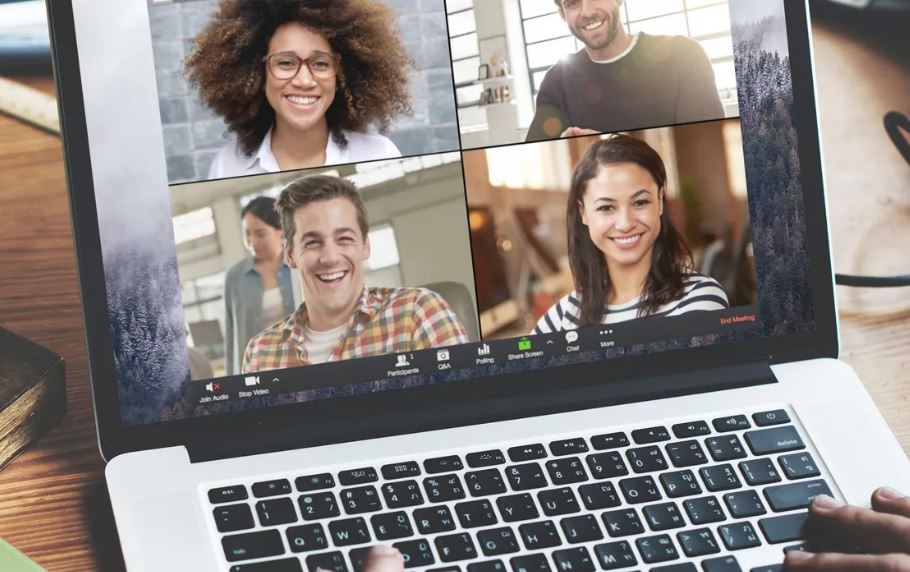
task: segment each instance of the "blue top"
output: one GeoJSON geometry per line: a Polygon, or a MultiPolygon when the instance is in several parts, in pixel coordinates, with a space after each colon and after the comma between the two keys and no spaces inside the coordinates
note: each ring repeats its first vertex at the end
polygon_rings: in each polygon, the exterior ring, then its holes
{"type": "MultiPolygon", "coordinates": [[[[263,284],[261,276],[255,267],[255,261],[249,257],[230,268],[226,274],[224,290],[225,314],[225,351],[227,375],[235,375],[240,373],[244,351],[249,340],[271,324],[264,324],[261,317],[263,293],[263,284]]],[[[281,264],[278,273],[278,283],[281,293],[285,317],[293,314],[297,308],[294,303],[291,270],[286,264],[281,264]]]]}

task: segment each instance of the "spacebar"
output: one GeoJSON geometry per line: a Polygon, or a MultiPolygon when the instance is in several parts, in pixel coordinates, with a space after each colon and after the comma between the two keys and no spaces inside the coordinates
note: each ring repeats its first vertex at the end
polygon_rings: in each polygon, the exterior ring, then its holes
{"type": "Polygon", "coordinates": [[[230,572],[302,572],[302,568],[299,559],[295,558],[289,558],[285,559],[268,561],[231,566],[230,572]]]}

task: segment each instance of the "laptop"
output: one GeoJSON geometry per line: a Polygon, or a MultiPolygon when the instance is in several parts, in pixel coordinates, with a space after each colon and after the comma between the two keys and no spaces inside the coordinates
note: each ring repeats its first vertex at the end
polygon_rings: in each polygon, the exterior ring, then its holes
{"type": "Polygon", "coordinates": [[[785,551],[802,549],[807,503],[819,493],[861,505],[884,483],[910,491],[910,464],[856,375],[839,357],[837,322],[814,87],[808,3],[797,0],[738,0],[692,3],[610,2],[365,0],[343,6],[373,15],[330,28],[343,3],[320,1],[49,0],[49,13],[99,443],[124,560],[130,571],[359,571],[369,546],[387,543],[402,552],[407,569],[468,571],[779,570],[785,551]],[[692,58],[659,76],[665,90],[642,89],[640,98],[605,98],[614,85],[596,81],[650,53],[656,67],[687,53],[692,58]],[[255,113],[218,103],[239,90],[211,88],[246,73],[257,87],[244,100],[255,113]],[[287,139],[326,145],[312,166],[301,165],[287,139]],[[589,56],[598,48],[604,25],[625,44],[603,62],[589,56]],[[700,76],[702,89],[687,115],[667,105],[700,76]],[[254,63],[232,74],[219,54],[254,54],[254,63]],[[367,82],[359,73],[378,58],[390,66],[367,82]],[[274,24],[296,10],[321,24],[274,24]],[[358,123],[350,103],[361,98],[372,122],[358,123]],[[367,29],[380,44],[344,40],[367,29]],[[644,267],[649,278],[629,282],[644,267]]]}

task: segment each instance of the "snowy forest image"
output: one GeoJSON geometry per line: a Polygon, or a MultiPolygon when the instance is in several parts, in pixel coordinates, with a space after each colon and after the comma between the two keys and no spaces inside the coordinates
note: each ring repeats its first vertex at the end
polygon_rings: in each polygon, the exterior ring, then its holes
{"type": "Polygon", "coordinates": [[[811,330],[814,322],[804,201],[801,183],[790,64],[787,45],[783,0],[737,0],[732,4],[734,48],[750,212],[753,226],[753,246],[762,322],[769,327],[765,334],[775,335],[798,333],[811,330]]]}

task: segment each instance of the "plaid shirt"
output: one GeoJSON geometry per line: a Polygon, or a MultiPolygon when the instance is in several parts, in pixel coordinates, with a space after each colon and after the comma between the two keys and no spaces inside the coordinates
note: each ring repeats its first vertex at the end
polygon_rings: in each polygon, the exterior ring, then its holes
{"type": "MultiPolygon", "coordinates": [[[[469,341],[462,325],[446,301],[430,290],[410,288],[364,288],[357,308],[347,323],[345,332],[331,352],[328,362],[361,357],[376,356],[457,344],[469,341]]],[[[271,326],[251,339],[246,348],[242,370],[247,373],[309,365],[306,345],[305,326],[308,320],[305,302],[288,318],[271,326]]]]}

